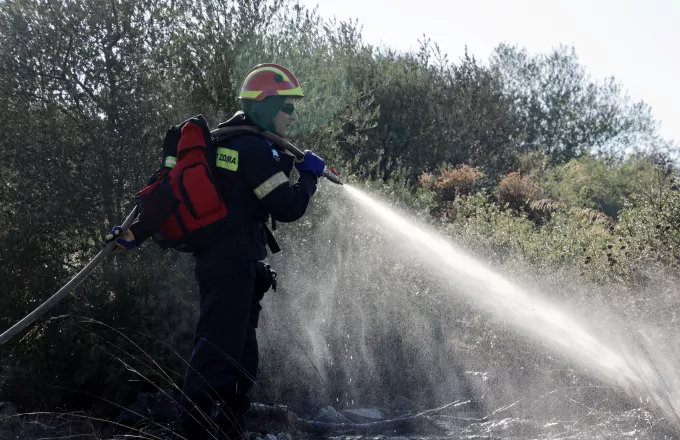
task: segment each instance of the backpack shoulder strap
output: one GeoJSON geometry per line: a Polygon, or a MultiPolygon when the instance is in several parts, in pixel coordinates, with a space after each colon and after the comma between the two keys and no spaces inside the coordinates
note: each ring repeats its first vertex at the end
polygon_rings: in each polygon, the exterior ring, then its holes
{"type": "Polygon", "coordinates": [[[239,126],[230,126],[219,128],[214,130],[210,133],[215,143],[222,143],[232,138],[238,137],[244,135],[250,134],[261,135],[262,131],[256,127],[247,125],[241,125],[239,126]]]}
{"type": "Polygon", "coordinates": [[[230,138],[247,134],[255,134],[260,136],[277,146],[280,150],[301,160],[306,154],[286,140],[272,132],[266,131],[261,129],[250,122],[243,112],[237,112],[232,118],[218,125],[218,129],[211,131],[211,136],[216,143],[222,142],[230,138]]]}

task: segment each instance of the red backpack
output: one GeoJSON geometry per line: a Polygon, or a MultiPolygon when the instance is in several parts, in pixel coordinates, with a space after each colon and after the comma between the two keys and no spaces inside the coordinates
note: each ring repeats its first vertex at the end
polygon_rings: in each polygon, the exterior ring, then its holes
{"type": "Polygon", "coordinates": [[[147,186],[136,195],[137,205],[154,241],[163,248],[172,248],[186,252],[193,252],[201,249],[212,243],[227,219],[228,211],[215,182],[215,158],[216,150],[213,144],[207,122],[202,115],[198,115],[169,130],[164,141],[162,167],[151,178],[147,186]]]}

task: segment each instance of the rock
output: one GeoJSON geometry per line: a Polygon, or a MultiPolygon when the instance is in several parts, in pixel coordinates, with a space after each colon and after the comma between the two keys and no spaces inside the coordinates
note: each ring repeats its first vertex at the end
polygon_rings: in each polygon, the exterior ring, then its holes
{"type": "Polygon", "coordinates": [[[332,406],[328,406],[321,409],[313,419],[315,421],[326,423],[352,423],[351,421],[341,414],[336,411],[332,406]]]}
{"type": "Polygon", "coordinates": [[[411,413],[416,411],[416,407],[414,403],[408,399],[402,396],[398,396],[393,399],[390,405],[390,411],[395,415],[402,415],[411,413]]]}
{"type": "Polygon", "coordinates": [[[5,417],[9,417],[13,416],[17,414],[17,409],[15,405],[13,403],[9,402],[0,402],[0,418],[5,417]]]}
{"type": "Polygon", "coordinates": [[[17,415],[17,408],[12,402],[0,402],[0,438],[5,439],[15,439],[24,438],[22,434],[22,421],[17,417],[12,417],[17,415]]]}
{"type": "Polygon", "coordinates": [[[246,424],[252,432],[256,433],[263,432],[285,432],[294,422],[297,417],[294,413],[290,412],[286,406],[280,405],[268,405],[257,403],[253,403],[250,409],[246,415],[246,424]]]}
{"type": "Polygon", "coordinates": [[[266,434],[263,440],[277,440],[277,437],[271,434],[266,434]]]}
{"type": "Polygon", "coordinates": [[[355,423],[371,423],[386,419],[380,410],[373,408],[354,408],[342,411],[342,414],[350,420],[355,423]]]}
{"type": "Polygon", "coordinates": [[[179,403],[181,396],[177,390],[173,389],[166,389],[161,392],[151,393],[138,393],[136,401],[126,409],[122,411],[117,420],[120,423],[136,423],[147,419],[156,420],[175,421],[179,420],[180,410],[179,403]]]}
{"type": "Polygon", "coordinates": [[[277,439],[280,440],[293,440],[291,435],[287,433],[282,433],[284,432],[277,434],[277,439]]]}

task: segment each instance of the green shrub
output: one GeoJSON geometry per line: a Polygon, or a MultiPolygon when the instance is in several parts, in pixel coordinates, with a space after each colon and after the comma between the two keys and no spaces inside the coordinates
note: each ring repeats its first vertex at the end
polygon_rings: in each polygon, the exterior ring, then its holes
{"type": "Polygon", "coordinates": [[[669,268],[677,269],[680,263],[680,193],[674,179],[658,174],[656,183],[640,194],[633,195],[631,199],[626,202],[621,212],[618,228],[623,236],[634,246],[626,252],[636,254],[639,265],[659,265],[669,268]]]}
{"type": "Polygon", "coordinates": [[[555,167],[547,170],[539,178],[541,188],[553,199],[565,202],[572,206],[599,210],[612,218],[616,218],[626,199],[635,193],[647,188],[652,184],[657,169],[651,157],[642,155],[635,155],[624,160],[609,163],[603,159],[594,158],[589,156],[571,160],[564,165],[555,167]]]}

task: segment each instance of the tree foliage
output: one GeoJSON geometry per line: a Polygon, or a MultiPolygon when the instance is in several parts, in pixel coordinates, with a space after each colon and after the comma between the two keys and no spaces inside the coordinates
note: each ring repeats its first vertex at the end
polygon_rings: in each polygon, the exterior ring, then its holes
{"type": "Polygon", "coordinates": [[[562,163],[590,152],[620,157],[626,148],[647,146],[654,141],[655,124],[648,106],[642,102],[632,102],[622,91],[622,87],[612,76],[601,82],[593,81],[579,62],[574,48],[561,46],[546,54],[530,55],[526,49],[502,44],[493,51],[491,67],[502,79],[507,97],[512,101],[514,113],[518,116],[522,150],[527,151],[538,149],[549,158],[550,163],[562,163]]]}

